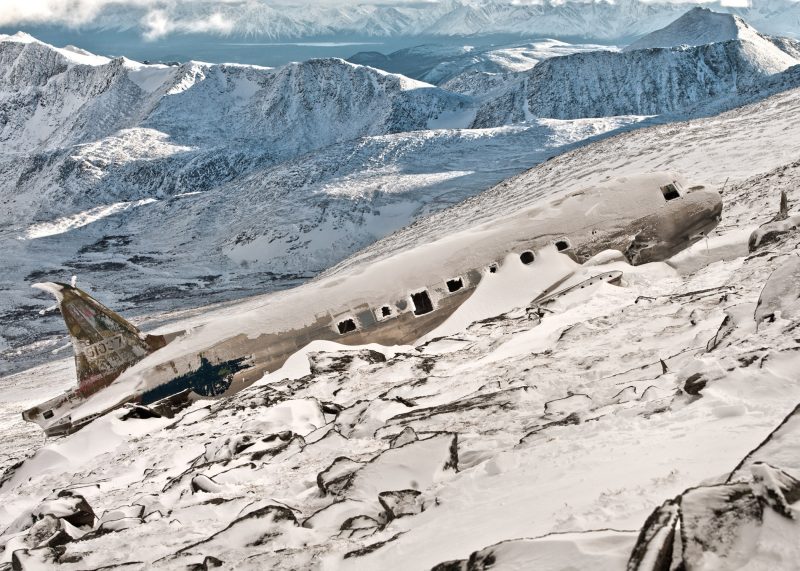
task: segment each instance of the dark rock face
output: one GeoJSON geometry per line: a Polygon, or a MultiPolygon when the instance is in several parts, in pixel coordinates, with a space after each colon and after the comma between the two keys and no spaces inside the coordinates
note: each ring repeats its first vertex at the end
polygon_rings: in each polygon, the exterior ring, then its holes
{"type": "Polygon", "coordinates": [[[356,471],[363,466],[363,463],[355,461],[346,457],[337,457],[330,466],[317,475],[317,485],[323,494],[338,494],[342,492],[349,483],[356,471]]]}
{"type": "Polygon", "coordinates": [[[708,381],[699,373],[695,373],[686,379],[684,386],[684,391],[689,394],[695,396],[699,396],[702,390],[706,386],[708,381]]]}
{"type": "Polygon", "coordinates": [[[308,357],[311,373],[314,375],[329,373],[342,373],[353,367],[386,362],[386,358],[383,354],[373,350],[367,349],[357,351],[337,352],[322,352],[310,353],[308,357]]]}
{"type": "Polygon", "coordinates": [[[759,226],[750,236],[748,242],[749,251],[753,252],[765,245],[780,240],[782,236],[795,229],[800,223],[800,216],[788,216],[788,200],[785,191],[782,191],[780,201],[779,212],[772,220],[759,226]]]}
{"type": "Polygon", "coordinates": [[[294,527],[299,525],[292,511],[282,506],[268,505],[253,511],[236,519],[224,529],[206,539],[183,548],[176,552],[176,556],[195,554],[217,553],[223,549],[237,546],[250,547],[265,545],[281,534],[281,529],[287,526],[294,527]]]}
{"type": "Polygon", "coordinates": [[[673,569],[695,570],[704,568],[704,561],[710,552],[722,562],[724,568],[738,568],[748,562],[760,537],[780,533],[784,536],[788,533],[800,541],[800,512],[791,505],[800,499],[800,482],[787,473],[763,463],[752,465],[752,480],[690,489],[656,509],[644,524],[627,566],[628,571],[669,571],[673,569]]]}
{"type": "Polygon", "coordinates": [[[58,564],[60,555],[64,553],[64,547],[42,547],[37,549],[25,550],[17,550],[12,554],[11,569],[14,571],[31,571],[44,568],[51,568],[58,564]]]}
{"type": "Polygon", "coordinates": [[[391,491],[381,492],[378,497],[380,504],[383,505],[385,517],[387,521],[408,515],[414,515],[422,512],[424,508],[419,500],[421,492],[414,490],[399,490],[397,491],[391,491]]]}
{"type": "MultiPolygon", "coordinates": [[[[29,528],[35,522],[49,515],[59,518],[78,528],[92,527],[96,519],[95,513],[84,497],[67,490],[62,490],[44,501],[31,512],[31,520],[29,524],[17,527],[17,531],[22,531],[29,528]]],[[[13,526],[7,531],[12,531],[13,526]]]]}
{"type": "Polygon", "coordinates": [[[767,280],[759,297],[754,316],[756,323],[771,322],[778,318],[794,320],[800,315],[800,256],[790,255],[782,259],[782,263],[774,271],[767,280]]]}

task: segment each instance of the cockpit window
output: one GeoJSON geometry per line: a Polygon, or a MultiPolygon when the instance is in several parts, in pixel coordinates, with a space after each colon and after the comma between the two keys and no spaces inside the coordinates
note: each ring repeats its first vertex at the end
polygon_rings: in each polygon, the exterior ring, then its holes
{"type": "Polygon", "coordinates": [[[677,183],[671,183],[661,187],[660,188],[665,200],[669,201],[675,199],[680,198],[680,194],[677,183]]]}

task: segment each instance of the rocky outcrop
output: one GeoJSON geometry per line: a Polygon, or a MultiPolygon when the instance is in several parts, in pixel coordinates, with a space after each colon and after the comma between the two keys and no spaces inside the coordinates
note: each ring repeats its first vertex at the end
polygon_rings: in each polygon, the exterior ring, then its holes
{"type": "Polygon", "coordinates": [[[800,482],[779,469],[761,463],[752,465],[752,481],[692,488],[656,509],[646,522],[641,531],[628,563],[628,571],[666,571],[677,568],[693,571],[705,568],[705,559],[710,556],[723,563],[725,568],[738,568],[746,564],[758,566],[773,558],[771,552],[775,547],[770,538],[777,536],[787,538],[778,549],[785,558],[787,549],[797,551],[800,544],[800,513],[791,505],[800,499],[800,482]]]}

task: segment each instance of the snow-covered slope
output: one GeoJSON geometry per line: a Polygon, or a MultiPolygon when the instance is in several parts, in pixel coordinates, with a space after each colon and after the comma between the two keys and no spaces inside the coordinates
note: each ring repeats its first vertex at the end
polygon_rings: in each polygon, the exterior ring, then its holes
{"type": "Polygon", "coordinates": [[[178,145],[199,145],[235,136],[242,145],[269,144],[276,158],[284,158],[354,137],[426,128],[443,114],[455,114],[466,106],[465,100],[431,86],[399,76],[337,60],[313,60],[272,70],[250,66],[214,65],[192,62],[173,67],[160,65],[144,66],[121,58],[88,66],[45,44],[16,36],[0,41],[0,87],[4,92],[2,104],[8,117],[0,134],[5,151],[42,150],[95,140],[124,128],[142,127],[160,130],[178,145]]]}
{"type": "Polygon", "coordinates": [[[597,117],[618,114],[654,115],[695,111],[702,105],[714,105],[729,99],[798,64],[797,60],[766,39],[758,37],[753,41],[733,40],[695,47],[657,48],[619,53],[601,51],[576,54],[548,59],[485,95],[487,101],[479,110],[473,125],[479,127],[524,120],[532,116],[562,118],[597,117]]]}
{"type": "MultiPolygon", "coordinates": [[[[82,569],[127,564],[130,569],[208,567],[247,569],[585,569],[654,571],[681,565],[686,569],[764,568],[793,571],[800,556],[798,433],[800,392],[795,373],[798,367],[797,228],[749,252],[750,231],[777,215],[780,192],[787,192],[790,216],[797,215],[800,183],[800,91],[793,90],[719,116],[648,128],[600,141],[553,159],[460,205],[425,219],[384,240],[328,272],[340,278],[356,275],[371,259],[418,247],[447,247],[433,241],[513,213],[536,200],[621,176],[670,168],[721,191],[725,205],[721,226],[708,240],[666,262],[630,267],[610,252],[579,268],[576,278],[621,269],[622,285],[579,291],[542,309],[525,305],[417,347],[345,349],[332,343],[312,344],[281,369],[230,400],[198,402],[171,418],[154,418],[142,409],[113,412],[72,436],[48,443],[5,476],[0,487],[0,536],[5,560],[24,568],[82,569]]],[[[19,400],[55,389],[60,373],[52,365],[9,378],[19,400]]],[[[535,279],[539,269],[512,257],[484,284],[511,298],[508,285],[535,279]]],[[[246,308],[246,304],[199,316],[211,325],[246,308]]],[[[30,438],[9,423],[15,449],[30,438]]],[[[302,286],[312,293],[323,281],[302,286]]]]}
{"type": "Polygon", "coordinates": [[[176,297],[191,306],[297,283],[426,212],[452,204],[550,156],[558,148],[639,121],[637,117],[570,122],[539,120],[524,126],[477,131],[453,130],[468,125],[475,115],[473,100],[408,78],[336,60],[314,60],[277,69],[191,62],[177,66],[145,65],[123,59],[108,60],[57,49],[20,35],[0,41],[0,105],[2,109],[0,171],[8,183],[0,188],[0,237],[4,254],[1,286],[3,369],[35,336],[30,327],[59,332],[57,319],[37,317],[28,283],[44,278],[62,280],[74,275],[140,313],[174,306],[176,297]]]}

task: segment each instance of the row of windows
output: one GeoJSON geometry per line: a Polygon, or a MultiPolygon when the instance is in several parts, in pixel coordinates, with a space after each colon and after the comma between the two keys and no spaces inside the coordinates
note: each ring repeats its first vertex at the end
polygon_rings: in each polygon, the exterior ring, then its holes
{"type": "MultiPolygon", "coordinates": [[[[410,295],[414,315],[420,316],[434,311],[433,303],[427,290],[423,290],[410,295]]],[[[354,318],[346,318],[337,323],[337,331],[343,335],[357,330],[358,326],[354,318]]],[[[445,281],[448,293],[454,293],[464,288],[464,281],[461,276],[445,281]]],[[[393,310],[391,306],[385,305],[375,312],[379,321],[393,316],[393,310]]],[[[527,266],[535,261],[535,254],[531,251],[525,251],[520,254],[520,261],[527,266]]],[[[563,238],[553,242],[558,251],[565,251],[571,247],[568,239],[563,238]]],[[[488,273],[496,273],[499,266],[495,263],[487,267],[488,273]]]]}

